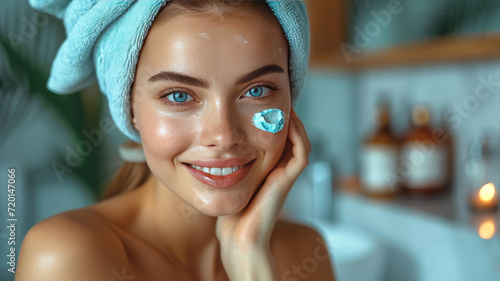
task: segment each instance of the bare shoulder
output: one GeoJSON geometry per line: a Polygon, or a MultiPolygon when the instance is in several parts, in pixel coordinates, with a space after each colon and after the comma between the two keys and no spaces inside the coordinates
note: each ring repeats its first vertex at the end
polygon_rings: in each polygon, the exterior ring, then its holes
{"type": "MultiPolygon", "coordinates": [[[[16,281],[35,280],[113,280],[114,276],[128,266],[126,252],[120,240],[101,217],[84,208],[77,210],[65,212],[49,218],[37,224],[29,230],[22,243],[16,275],[16,281]]],[[[132,268],[126,271],[131,272],[132,268]]]]}
{"type": "Polygon", "coordinates": [[[276,264],[279,280],[296,281],[307,279],[313,281],[317,280],[326,281],[334,280],[329,253],[322,237],[315,229],[304,225],[279,220],[276,225],[271,242],[271,248],[276,264]]]}

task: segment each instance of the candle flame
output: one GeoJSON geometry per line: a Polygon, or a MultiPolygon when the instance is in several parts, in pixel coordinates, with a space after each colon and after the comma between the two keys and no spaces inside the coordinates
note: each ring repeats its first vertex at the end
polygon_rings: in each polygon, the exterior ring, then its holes
{"type": "Polygon", "coordinates": [[[483,222],[479,227],[478,232],[480,237],[486,240],[490,239],[494,236],[495,232],[495,225],[493,221],[491,220],[490,220],[483,222]]]}
{"type": "Polygon", "coordinates": [[[495,194],[495,187],[493,183],[487,183],[480,188],[478,196],[481,201],[486,201],[484,202],[490,201],[492,200],[495,194]]]}

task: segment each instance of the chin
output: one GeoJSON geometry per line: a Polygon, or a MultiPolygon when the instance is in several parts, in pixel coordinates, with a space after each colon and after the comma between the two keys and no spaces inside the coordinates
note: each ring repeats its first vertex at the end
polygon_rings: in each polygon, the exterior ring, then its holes
{"type": "Polygon", "coordinates": [[[240,198],[236,199],[232,199],[210,200],[209,204],[198,205],[196,209],[200,212],[208,216],[217,217],[221,216],[234,215],[242,211],[248,204],[249,200],[242,202],[240,198]]]}

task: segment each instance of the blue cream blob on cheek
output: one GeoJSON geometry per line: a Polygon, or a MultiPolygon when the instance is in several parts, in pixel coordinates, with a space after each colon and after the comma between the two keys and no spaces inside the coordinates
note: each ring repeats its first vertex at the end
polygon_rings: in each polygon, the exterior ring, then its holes
{"type": "Polygon", "coordinates": [[[285,121],[283,111],[273,108],[275,109],[268,109],[254,114],[252,121],[253,125],[257,128],[264,131],[272,133],[276,133],[283,129],[285,121]]]}

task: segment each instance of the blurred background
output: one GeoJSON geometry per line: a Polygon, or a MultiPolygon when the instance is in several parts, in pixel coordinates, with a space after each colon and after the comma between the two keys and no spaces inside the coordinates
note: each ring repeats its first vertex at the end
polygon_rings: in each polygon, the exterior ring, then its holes
{"type": "MultiPolygon", "coordinates": [[[[314,226],[326,237],[338,280],[430,280],[500,280],[500,250],[498,197],[500,182],[500,1],[488,0],[307,0],[312,36],[310,68],[302,95],[296,105],[296,111],[305,124],[313,146],[309,166],[294,186],[283,211],[283,217],[314,226]]],[[[26,1],[1,1],[0,21],[0,181],[4,187],[9,181],[8,169],[15,169],[16,257],[25,232],[37,222],[65,210],[82,207],[96,202],[107,183],[122,164],[116,148],[126,139],[111,123],[106,99],[95,85],[77,94],[63,96],[50,93],[45,86],[52,61],[66,34],[61,22],[51,16],[31,10],[26,1]]],[[[10,230],[4,226],[0,233],[0,280],[14,280],[8,270],[10,230]]],[[[7,189],[0,193],[1,217],[8,226],[7,202],[14,200],[7,189]]],[[[305,270],[312,269],[316,261],[302,265],[305,270]]]]}

